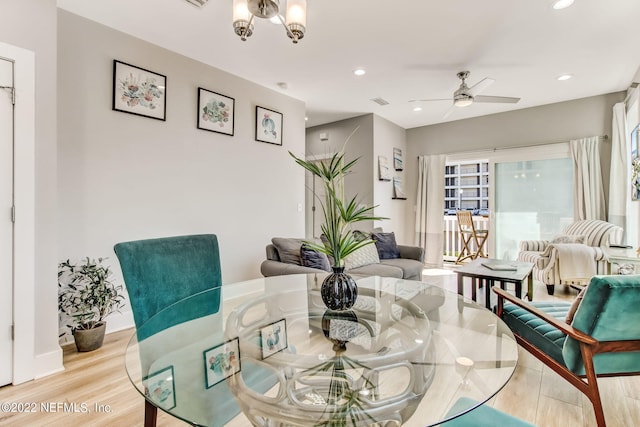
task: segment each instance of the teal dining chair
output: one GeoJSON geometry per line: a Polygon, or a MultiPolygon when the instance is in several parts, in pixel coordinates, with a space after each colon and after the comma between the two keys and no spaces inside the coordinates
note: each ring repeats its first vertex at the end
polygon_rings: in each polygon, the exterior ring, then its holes
{"type": "Polygon", "coordinates": [[[213,234],[201,234],[141,240],[118,243],[114,247],[123,275],[140,341],[160,331],[183,322],[218,312],[220,303],[219,290],[222,283],[219,250],[217,236],[213,234]],[[187,297],[215,288],[219,289],[208,298],[194,301],[186,312],[178,313],[171,319],[163,324],[151,325],[146,323],[159,311],[187,297]]]}
{"type": "Polygon", "coordinates": [[[534,425],[507,414],[484,404],[480,405],[478,402],[466,397],[462,397],[457,400],[449,411],[447,417],[472,407],[477,406],[468,412],[447,422],[441,424],[441,427],[494,427],[498,426],[511,427],[535,427],[534,425]]]}
{"type": "MultiPolygon", "coordinates": [[[[198,415],[207,426],[222,426],[239,414],[240,410],[226,381],[221,381],[212,387],[205,389],[204,371],[196,361],[189,359],[225,339],[220,308],[220,297],[222,283],[220,257],[217,236],[213,234],[201,234],[150,239],[118,243],[113,247],[119,261],[133,314],[143,374],[149,376],[162,362],[163,356],[171,352],[184,355],[184,364],[172,366],[176,400],[188,407],[189,403],[180,398],[180,381],[188,387],[202,383],[202,392],[195,397],[210,403],[208,412],[198,415]],[[196,332],[202,336],[202,348],[183,349],[177,341],[180,329],[192,320],[200,322],[206,318],[206,327],[200,327],[196,332]],[[166,333],[176,336],[176,340],[156,339],[163,337],[159,334],[169,329],[166,333]],[[164,309],[163,314],[153,317],[164,309]]],[[[254,364],[243,362],[242,377],[245,383],[252,385],[254,390],[265,392],[277,382],[272,373],[254,364]]],[[[145,427],[155,427],[157,418],[157,406],[147,399],[145,399],[145,427]]]]}

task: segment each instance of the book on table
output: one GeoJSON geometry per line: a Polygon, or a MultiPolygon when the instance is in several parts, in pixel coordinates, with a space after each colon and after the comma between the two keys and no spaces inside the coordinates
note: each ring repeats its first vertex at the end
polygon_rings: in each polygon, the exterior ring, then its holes
{"type": "Polygon", "coordinates": [[[511,264],[505,263],[497,263],[483,262],[482,264],[483,266],[492,270],[501,271],[517,271],[517,267],[511,264]]]}

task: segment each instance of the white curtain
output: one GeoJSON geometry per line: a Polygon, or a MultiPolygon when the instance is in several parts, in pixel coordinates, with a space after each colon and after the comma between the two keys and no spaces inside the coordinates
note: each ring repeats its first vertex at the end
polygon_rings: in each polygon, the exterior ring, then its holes
{"type": "Polygon", "coordinates": [[[611,159],[610,172],[609,198],[608,215],[608,221],[622,227],[625,232],[624,242],[626,241],[627,221],[627,207],[630,196],[629,165],[628,157],[630,152],[627,140],[628,135],[626,117],[626,109],[624,101],[614,105],[613,110],[611,159]]]}
{"type": "Polygon", "coordinates": [[[572,157],[574,164],[574,217],[578,220],[586,220],[595,219],[606,220],[606,210],[601,170],[600,161],[600,148],[599,137],[589,137],[570,141],[570,146],[572,157]]]}
{"type": "Polygon", "coordinates": [[[415,227],[416,235],[415,244],[424,248],[425,256],[425,264],[430,267],[439,267],[443,266],[444,226],[444,183],[446,156],[442,155],[419,156],[419,169],[416,208],[415,227]]]}

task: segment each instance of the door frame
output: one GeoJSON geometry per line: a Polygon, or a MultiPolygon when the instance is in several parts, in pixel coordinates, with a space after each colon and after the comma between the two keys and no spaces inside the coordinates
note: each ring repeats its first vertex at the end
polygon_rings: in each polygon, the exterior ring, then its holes
{"type": "Polygon", "coordinates": [[[13,315],[14,331],[13,354],[13,384],[18,384],[33,379],[35,370],[35,244],[35,54],[31,51],[0,42],[0,56],[14,61],[14,82],[16,102],[14,108],[14,200],[15,212],[13,252],[13,315]]]}

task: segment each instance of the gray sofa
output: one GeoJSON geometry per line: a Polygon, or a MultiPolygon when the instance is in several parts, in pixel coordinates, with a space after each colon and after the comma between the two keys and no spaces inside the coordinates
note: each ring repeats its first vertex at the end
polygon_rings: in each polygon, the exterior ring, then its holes
{"type": "MultiPolygon", "coordinates": [[[[424,252],[422,248],[413,246],[397,245],[400,253],[400,257],[392,259],[381,259],[379,263],[374,263],[353,268],[345,271],[351,274],[358,275],[391,277],[412,280],[421,280],[424,266],[423,260],[424,252]]],[[[325,272],[324,270],[307,267],[293,262],[283,262],[277,248],[273,243],[266,246],[266,260],[261,263],[261,272],[264,277],[282,275],[325,272]]],[[[303,239],[291,239],[300,241],[303,239]]]]}

